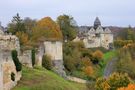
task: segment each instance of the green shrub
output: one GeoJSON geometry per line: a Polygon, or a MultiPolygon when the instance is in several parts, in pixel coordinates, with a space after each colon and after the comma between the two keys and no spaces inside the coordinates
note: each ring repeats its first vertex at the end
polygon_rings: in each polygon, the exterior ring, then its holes
{"type": "Polygon", "coordinates": [[[19,60],[18,57],[17,51],[16,50],[12,50],[12,58],[16,67],[16,70],[17,72],[22,70],[22,65],[19,60]]]}
{"type": "Polygon", "coordinates": [[[51,57],[48,55],[43,55],[42,62],[42,66],[45,68],[49,70],[52,70],[53,65],[52,64],[51,57]]]}
{"type": "Polygon", "coordinates": [[[35,64],[35,49],[32,49],[32,66],[36,65],[35,64]]]}
{"type": "Polygon", "coordinates": [[[15,75],[12,71],[11,76],[11,80],[14,81],[15,81],[15,75]]]}

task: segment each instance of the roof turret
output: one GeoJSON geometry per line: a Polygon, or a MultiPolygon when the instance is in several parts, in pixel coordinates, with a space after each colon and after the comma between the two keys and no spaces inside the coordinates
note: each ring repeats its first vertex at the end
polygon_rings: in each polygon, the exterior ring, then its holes
{"type": "Polygon", "coordinates": [[[101,26],[101,23],[98,17],[97,16],[94,22],[94,27],[96,30],[98,26],[101,26]]]}

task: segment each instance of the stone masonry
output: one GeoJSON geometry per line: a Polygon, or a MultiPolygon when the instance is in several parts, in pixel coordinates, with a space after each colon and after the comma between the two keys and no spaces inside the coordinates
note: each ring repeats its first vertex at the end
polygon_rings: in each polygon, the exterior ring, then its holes
{"type": "Polygon", "coordinates": [[[87,28],[84,27],[85,30],[82,34],[81,30],[77,38],[75,39],[74,40],[74,41],[78,41],[82,40],[83,41],[86,48],[102,47],[103,47],[107,49],[112,49],[113,47],[113,35],[110,29],[108,28],[103,27],[102,28],[101,23],[98,17],[97,17],[95,21],[94,22],[94,26],[90,27],[88,31],[87,28]]]}

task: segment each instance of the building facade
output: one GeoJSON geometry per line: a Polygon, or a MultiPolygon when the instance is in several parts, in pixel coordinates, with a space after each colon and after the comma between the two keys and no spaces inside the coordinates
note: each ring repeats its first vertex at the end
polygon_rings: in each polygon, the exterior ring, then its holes
{"type": "Polygon", "coordinates": [[[75,41],[82,40],[83,41],[86,48],[92,48],[99,47],[103,47],[107,49],[112,49],[113,47],[113,35],[110,29],[105,27],[103,27],[102,28],[101,23],[98,17],[97,16],[94,22],[94,26],[93,26],[89,28],[86,28],[85,26],[85,30],[82,34],[81,32],[81,35],[74,40],[75,41]]]}

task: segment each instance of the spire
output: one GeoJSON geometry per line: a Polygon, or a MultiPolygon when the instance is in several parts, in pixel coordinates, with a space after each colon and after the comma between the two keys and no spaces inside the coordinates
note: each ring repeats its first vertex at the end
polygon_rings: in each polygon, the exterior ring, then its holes
{"type": "Polygon", "coordinates": [[[101,26],[101,23],[98,17],[97,16],[94,22],[94,28],[98,28],[96,27],[101,26]]]}

